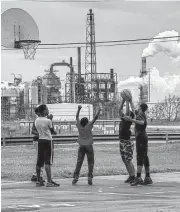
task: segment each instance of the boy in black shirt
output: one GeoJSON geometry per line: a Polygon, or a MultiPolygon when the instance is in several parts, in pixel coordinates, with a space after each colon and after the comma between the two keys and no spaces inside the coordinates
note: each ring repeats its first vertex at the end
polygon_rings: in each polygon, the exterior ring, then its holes
{"type": "MultiPolygon", "coordinates": [[[[133,156],[133,152],[134,146],[133,142],[130,138],[131,136],[131,132],[130,127],[131,129],[132,122],[128,121],[127,122],[124,118],[123,119],[124,115],[122,111],[123,105],[125,101],[123,100],[121,103],[119,113],[121,120],[119,127],[119,134],[120,144],[119,142],[120,152],[121,156],[124,163],[128,172],[129,176],[125,183],[130,183],[134,181],[135,177],[135,171],[134,166],[132,162],[133,156]]],[[[130,116],[133,120],[134,116],[134,113],[131,111],[129,111],[129,103],[130,102],[126,101],[126,115],[130,115],[130,116]]]]}
{"type": "Polygon", "coordinates": [[[151,184],[153,183],[150,177],[150,172],[149,168],[150,164],[149,165],[148,148],[148,137],[146,132],[147,122],[145,112],[148,108],[147,104],[143,103],[142,103],[139,108],[136,118],[137,119],[133,119],[129,117],[125,117],[125,120],[128,120],[134,123],[135,123],[135,131],[136,143],[137,161],[137,176],[134,181],[134,182],[130,184],[133,186],[137,186],[138,184],[143,185],[151,184]],[[143,165],[144,165],[146,174],[144,181],[142,180],[141,175],[143,165]]]}

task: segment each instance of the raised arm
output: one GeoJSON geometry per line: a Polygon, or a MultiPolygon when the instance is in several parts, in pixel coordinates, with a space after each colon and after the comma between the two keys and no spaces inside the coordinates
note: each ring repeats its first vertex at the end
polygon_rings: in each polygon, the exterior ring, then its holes
{"type": "Polygon", "coordinates": [[[124,114],[129,115],[130,114],[129,105],[129,101],[126,101],[126,113],[124,114]]]}
{"type": "Polygon", "coordinates": [[[123,98],[120,104],[119,111],[119,115],[121,119],[123,115],[123,107],[125,100],[123,98]]]}
{"type": "Polygon", "coordinates": [[[132,119],[131,117],[127,116],[126,116],[123,118],[127,121],[130,121],[136,124],[143,125],[144,125],[145,121],[145,117],[144,119],[143,115],[138,115],[136,119],[132,119]]]}
{"type": "Polygon", "coordinates": [[[76,120],[80,119],[79,118],[80,111],[82,108],[82,106],[80,105],[78,105],[78,109],[76,115],[76,120]]]}
{"type": "Polygon", "coordinates": [[[92,126],[98,118],[98,117],[100,113],[101,109],[100,106],[96,114],[91,122],[92,126]]]}
{"type": "Polygon", "coordinates": [[[130,103],[132,112],[135,113],[135,107],[133,101],[131,99],[130,103]]]}
{"type": "Polygon", "coordinates": [[[145,123],[146,118],[145,117],[142,113],[141,113],[137,115],[136,119],[134,119],[134,123],[141,125],[144,125],[145,123]]]}

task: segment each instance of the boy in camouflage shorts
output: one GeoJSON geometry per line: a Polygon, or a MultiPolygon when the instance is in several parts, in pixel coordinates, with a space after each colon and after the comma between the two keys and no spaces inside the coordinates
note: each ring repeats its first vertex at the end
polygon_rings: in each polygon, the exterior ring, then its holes
{"type": "MultiPolygon", "coordinates": [[[[131,129],[132,122],[124,120],[124,115],[122,111],[123,107],[123,105],[125,101],[123,100],[121,103],[119,112],[121,120],[119,127],[119,137],[120,141],[119,145],[120,149],[120,153],[123,161],[126,167],[127,171],[129,175],[128,179],[124,182],[126,183],[130,183],[134,181],[135,177],[135,171],[133,163],[132,164],[134,146],[133,142],[130,137],[131,137],[131,132],[130,127],[131,129]]],[[[126,101],[126,114],[129,114],[130,116],[130,117],[134,118],[134,113],[131,111],[129,111],[129,103],[130,102],[126,101]]]]}

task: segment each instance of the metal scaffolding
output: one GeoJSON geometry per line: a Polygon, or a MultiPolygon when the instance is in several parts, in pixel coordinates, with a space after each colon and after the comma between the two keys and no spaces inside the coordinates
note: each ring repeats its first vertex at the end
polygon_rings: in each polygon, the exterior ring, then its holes
{"type": "MultiPolygon", "coordinates": [[[[95,35],[95,26],[94,17],[94,13],[92,13],[92,9],[90,9],[88,15],[87,13],[86,30],[86,43],[85,60],[85,81],[87,81],[92,82],[93,80],[96,76],[95,73],[96,75],[96,52],[95,35]]],[[[92,101],[93,93],[92,94],[93,87],[93,83],[86,83],[85,85],[88,92],[88,98],[91,102],[92,101]]]]}

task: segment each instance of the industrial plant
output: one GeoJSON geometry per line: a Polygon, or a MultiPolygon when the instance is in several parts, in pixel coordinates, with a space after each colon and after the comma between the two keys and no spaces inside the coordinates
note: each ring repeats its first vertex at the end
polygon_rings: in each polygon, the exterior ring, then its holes
{"type": "MultiPolygon", "coordinates": [[[[35,107],[40,104],[60,104],[65,103],[89,104],[93,106],[94,114],[96,110],[96,108],[100,103],[103,108],[103,112],[101,115],[101,119],[114,119],[118,117],[118,107],[115,101],[118,99],[117,80],[117,74],[112,67],[108,73],[99,73],[97,70],[95,32],[95,23],[93,11],[90,9],[87,15],[86,26],[86,39],[85,62],[84,74],[82,70],[81,46],[77,48],[78,64],[77,72],[74,68],[72,56],[69,57],[69,61],[58,61],[49,65],[49,69],[45,71],[44,76],[39,76],[31,82],[22,82],[22,76],[18,77],[14,75],[14,83],[1,82],[1,107],[2,121],[7,121],[25,119],[32,119],[33,117],[35,107]],[[57,70],[55,68],[58,66],[65,66],[69,68],[69,71],[66,75],[65,90],[64,94],[61,93],[62,87],[60,78],[56,74],[57,70]]],[[[148,102],[148,89],[147,85],[140,86],[140,97],[139,102],[148,102]]],[[[147,75],[146,66],[146,58],[142,57],[142,68],[140,72],[140,77],[147,75]]]]}

